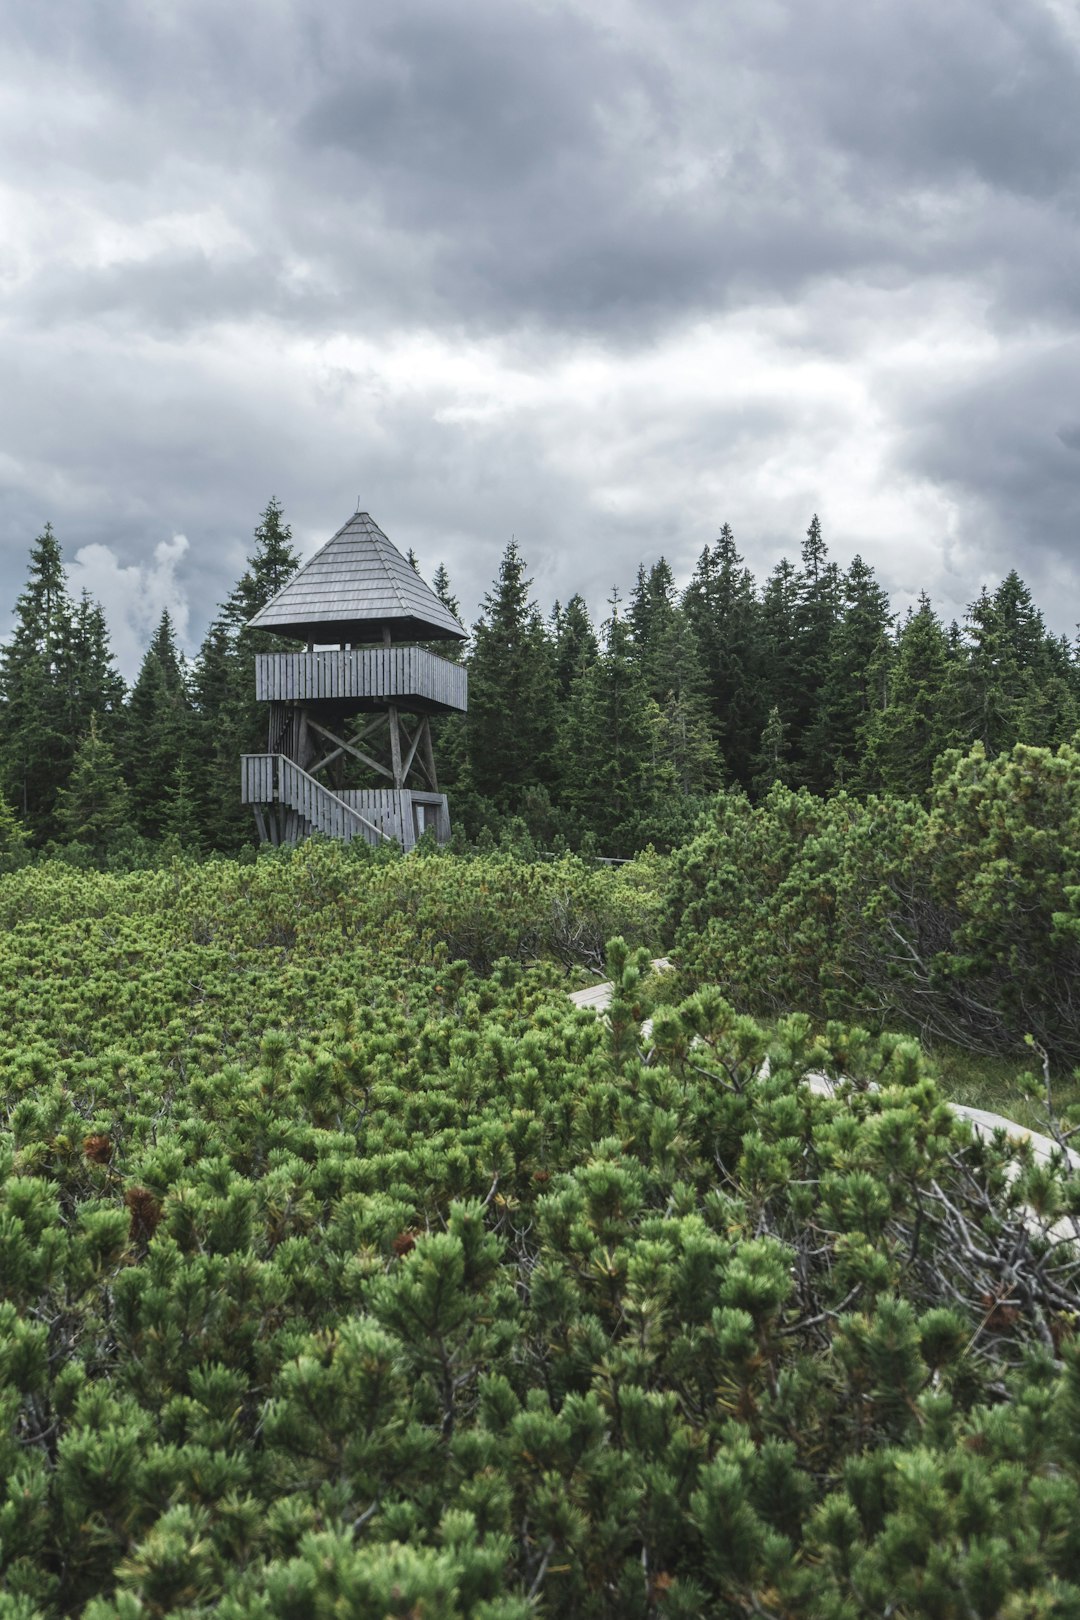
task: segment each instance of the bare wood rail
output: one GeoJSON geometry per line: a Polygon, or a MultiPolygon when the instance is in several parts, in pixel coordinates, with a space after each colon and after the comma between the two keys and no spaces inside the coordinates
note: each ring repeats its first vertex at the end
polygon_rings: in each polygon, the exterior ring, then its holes
{"type": "Polygon", "coordinates": [[[346,842],[359,835],[372,845],[393,841],[381,828],[282,754],[241,755],[241,790],[242,802],[260,806],[282,805],[294,812],[313,830],[346,842]]]}

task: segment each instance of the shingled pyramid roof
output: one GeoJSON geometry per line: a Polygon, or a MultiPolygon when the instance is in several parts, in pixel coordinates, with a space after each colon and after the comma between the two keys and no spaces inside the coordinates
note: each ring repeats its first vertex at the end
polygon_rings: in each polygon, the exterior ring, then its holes
{"type": "Polygon", "coordinates": [[[466,631],[366,512],[356,512],[300,570],[249,622],[251,627],[312,642],[360,642],[380,639],[384,625],[400,640],[465,639],[466,631]]]}

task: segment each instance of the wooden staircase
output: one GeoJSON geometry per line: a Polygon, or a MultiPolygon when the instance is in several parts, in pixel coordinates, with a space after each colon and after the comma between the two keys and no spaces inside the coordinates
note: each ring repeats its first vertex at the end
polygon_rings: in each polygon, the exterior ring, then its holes
{"type": "Polygon", "coordinates": [[[281,753],[247,754],[241,756],[241,800],[253,806],[261,841],[273,845],[294,844],[316,832],[348,843],[357,836],[373,846],[390,841],[389,835],[380,827],[281,753]]]}

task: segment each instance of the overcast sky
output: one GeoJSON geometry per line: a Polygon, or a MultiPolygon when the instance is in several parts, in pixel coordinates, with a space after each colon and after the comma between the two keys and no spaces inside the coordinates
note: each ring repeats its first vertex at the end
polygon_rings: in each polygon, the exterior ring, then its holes
{"type": "Polygon", "coordinates": [[[241,569],[259,513],[274,493],[308,554],[361,505],[429,576],[444,561],[470,621],[512,535],[528,560],[542,607],[579,589],[594,606],[663,553],[682,582],[726,519],[759,577],[797,548],[815,510],[838,562],[863,554],[903,608],[925,587],[948,617],[1016,566],[1055,629],[1071,633],[1080,615],[1080,12],[1072,0],[419,0],[0,0],[0,631],[8,624],[34,536],[51,519],[75,585],[103,600],[128,674],[166,604],[191,650],[241,569]]]}

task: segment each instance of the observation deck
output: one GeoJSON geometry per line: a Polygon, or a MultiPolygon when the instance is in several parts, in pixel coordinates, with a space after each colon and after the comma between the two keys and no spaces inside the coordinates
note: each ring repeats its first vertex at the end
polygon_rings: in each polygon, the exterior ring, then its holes
{"type": "Polygon", "coordinates": [[[256,700],[273,703],[341,703],[360,713],[394,704],[410,712],[429,713],[467,710],[467,671],[461,666],[418,646],[385,646],[289,653],[268,653],[256,655],[256,700]]]}

